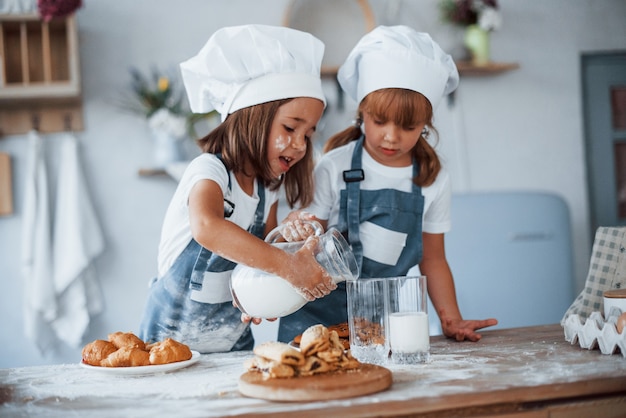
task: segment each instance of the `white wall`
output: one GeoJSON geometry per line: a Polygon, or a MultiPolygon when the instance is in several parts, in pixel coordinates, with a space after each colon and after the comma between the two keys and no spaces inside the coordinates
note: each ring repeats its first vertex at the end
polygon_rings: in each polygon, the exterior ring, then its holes
{"type": "MultiPolygon", "coordinates": [[[[529,3],[512,0],[500,0],[505,24],[492,38],[493,60],[520,63],[520,70],[492,77],[462,79],[452,107],[443,102],[434,121],[440,132],[440,149],[451,171],[455,191],[537,190],[554,192],[564,197],[571,210],[577,292],[581,289],[587,271],[591,239],[589,228],[580,80],[580,53],[626,48],[626,2],[619,0],[550,0],[529,3]]],[[[147,290],[147,280],[155,274],[157,245],[163,214],[176,185],[169,178],[142,178],[137,175],[138,168],[151,166],[151,145],[145,121],[121,110],[117,103],[129,80],[128,70],[131,65],[147,71],[153,64],[161,68],[172,67],[196,53],[213,31],[222,26],[249,23],[280,24],[287,0],[232,0],[228,2],[213,0],[187,0],[179,2],[157,0],[85,2],[78,15],[83,84],[85,130],[80,132],[86,177],[106,238],[107,249],[96,264],[106,303],[106,313],[95,318],[85,343],[117,330],[137,331],[147,290]]],[[[4,318],[0,338],[0,367],[7,367],[80,361],[80,348],[59,347],[57,352],[42,356],[23,335],[22,310],[23,291],[19,260],[26,145],[24,135],[0,138],[0,150],[12,154],[15,215],[0,218],[0,312],[4,318]]],[[[460,52],[461,32],[439,22],[435,0],[371,1],[379,24],[406,24],[428,32],[455,56],[460,52]]],[[[353,117],[354,104],[348,102],[344,113],[337,112],[333,83],[326,85],[331,105],[321,133],[322,139],[348,124],[353,117]]],[[[46,142],[52,160],[57,155],[53,135],[46,142]]],[[[190,156],[196,150],[190,145],[190,156]]]]}

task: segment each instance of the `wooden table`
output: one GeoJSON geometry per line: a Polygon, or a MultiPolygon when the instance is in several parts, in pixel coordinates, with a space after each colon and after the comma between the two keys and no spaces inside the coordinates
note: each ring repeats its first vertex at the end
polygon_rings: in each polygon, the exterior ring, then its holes
{"type": "Polygon", "coordinates": [[[558,324],[534,327],[487,331],[479,343],[460,343],[440,337],[431,338],[431,360],[426,364],[411,366],[386,366],[393,372],[393,384],[389,390],[372,395],[342,400],[303,403],[273,402],[243,397],[237,390],[238,377],[243,373],[243,361],[251,356],[251,352],[204,354],[199,362],[187,368],[173,372],[147,376],[111,376],[88,370],[77,364],[0,369],[0,417],[38,416],[55,417],[140,417],[287,416],[296,413],[298,417],[426,416],[433,417],[497,415],[511,417],[607,417],[626,416],[626,359],[619,353],[604,355],[598,350],[586,350],[565,341],[562,329],[558,324]]]}

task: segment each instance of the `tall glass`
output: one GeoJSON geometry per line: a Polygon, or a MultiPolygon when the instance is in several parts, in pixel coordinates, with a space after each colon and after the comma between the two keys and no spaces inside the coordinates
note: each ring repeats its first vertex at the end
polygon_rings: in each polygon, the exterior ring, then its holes
{"type": "Polygon", "coordinates": [[[408,276],[404,277],[387,278],[387,295],[388,323],[387,336],[389,341],[392,362],[399,364],[414,364],[428,361],[430,348],[429,327],[427,308],[427,281],[426,276],[408,276]]]}
{"type": "Polygon", "coordinates": [[[386,278],[360,278],[353,281],[347,281],[348,322],[350,334],[350,347],[352,355],[361,362],[381,365],[386,363],[388,359],[389,349],[385,336],[386,324],[386,278]]]}

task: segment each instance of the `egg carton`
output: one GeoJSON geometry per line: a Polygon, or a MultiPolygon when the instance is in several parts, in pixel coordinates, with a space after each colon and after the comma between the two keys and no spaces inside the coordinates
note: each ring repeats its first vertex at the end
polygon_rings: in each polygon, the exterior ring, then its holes
{"type": "Polygon", "coordinates": [[[619,334],[616,327],[617,318],[620,316],[621,312],[618,308],[612,308],[606,320],[600,312],[592,312],[586,321],[577,314],[573,314],[567,317],[564,324],[565,339],[573,345],[578,342],[581,348],[592,350],[598,347],[602,353],[610,355],[615,353],[619,350],[623,357],[626,358],[626,328],[619,334]]]}

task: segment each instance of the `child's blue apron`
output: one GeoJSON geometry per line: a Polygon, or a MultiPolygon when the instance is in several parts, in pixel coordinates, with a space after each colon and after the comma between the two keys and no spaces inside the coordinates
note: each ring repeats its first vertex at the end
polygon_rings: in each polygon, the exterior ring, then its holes
{"type": "MultiPolygon", "coordinates": [[[[420,262],[422,255],[422,216],[424,208],[424,199],[420,187],[412,183],[412,192],[405,192],[394,189],[360,190],[360,183],[364,178],[362,163],[363,137],[361,137],[355,146],[352,157],[351,169],[343,172],[347,188],[340,193],[340,211],[337,229],[347,236],[360,268],[360,278],[405,276],[409,269],[420,262]],[[394,265],[386,264],[364,256],[360,236],[360,226],[364,221],[386,230],[406,234],[406,241],[394,265]]],[[[341,282],[338,288],[323,298],[310,302],[298,311],[280,320],[278,340],[286,342],[290,341],[310,326],[320,324],[327,326],[347,322],[347,299],[345,282],[341,282]]],[[[413,162],[413,176],[419,172],[419,165],[413,162]]],[[[382,248],[387,244],[381,240],[378,245],[382,248]]]]}
{"type": "MultiPolygon", "coordinates": [[[[229,290],[229,277],[236,264],[212,253],[192,239],[185,249],[177,258],[172,266],[164,276],[152,282],[144,315],[140,328],[140,338],[146,341],[161,341],[168,337],[189,345],[191,349],[202,353],[244,350],[252,350],[254,341],[249,324],[241,322],[241,312],[233,305],[229,290]],[[210,286],[210,289],[217,289],[216,294],[209,297],[214,299],[213,303],[206,303],[206,298],[202,302],[194,300],[194,296],[204,286],[210,286]]],[[[265,197],[263,185],[259,180],[258,187],[259,202],[256,209],[254,221],[248,231],[263,240],[265,229],[264,217],[265,197]]],[[[232,183],[229,177],[229,191],[232,183]]]]}

